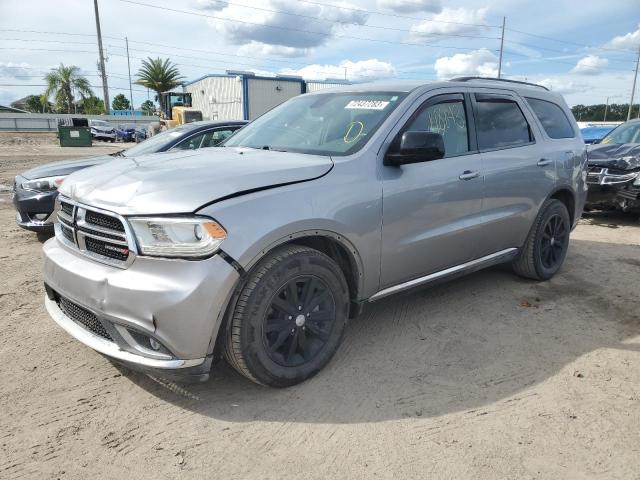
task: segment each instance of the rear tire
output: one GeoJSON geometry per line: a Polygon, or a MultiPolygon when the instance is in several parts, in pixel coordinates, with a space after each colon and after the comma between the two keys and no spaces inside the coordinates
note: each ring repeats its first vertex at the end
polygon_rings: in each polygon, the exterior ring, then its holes
{"type": "Polygon", "coordinates": [[[543,204],[519,256],[513,261],[512,266],[516,274],[523,277],[538,280],[547,280],[553,277],[561,268],[567,253],[569,242],[569,236],[571,228],[569,214],[566,207],[560,200],[550,199],[543,204]]]}
{"type": "Polygon", "coordinates": [[[349,296],[347,283],[338,265],[328,256],[316,250],[304,246],[289,245],[278,249],[262,260],[250,274],[238,297],[227,328],[224,352],[226,360],[241,374],[259,384],[275,387],[285,387],[297,384],[313,376],[329,362],[341,342],[348,317],[349,296]]]}

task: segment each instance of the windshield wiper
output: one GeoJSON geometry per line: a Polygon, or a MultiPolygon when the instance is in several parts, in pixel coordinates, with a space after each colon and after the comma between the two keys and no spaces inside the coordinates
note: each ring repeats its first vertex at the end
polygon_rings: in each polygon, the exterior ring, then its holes
{"type": "Polygon", "coordinates": [[[282,152],[286,152],[286,150],[282,149],[274,148],[269,146],[269,145],[265,145],[261,147],[262,150],[266,150],[282,152]]]}
{"type": "Polygon", "coordinates": [[[124,153],[125,150],[122,150],[109,154],[110,156],[119,157],[123,157],[125,156],[124,153]]]}

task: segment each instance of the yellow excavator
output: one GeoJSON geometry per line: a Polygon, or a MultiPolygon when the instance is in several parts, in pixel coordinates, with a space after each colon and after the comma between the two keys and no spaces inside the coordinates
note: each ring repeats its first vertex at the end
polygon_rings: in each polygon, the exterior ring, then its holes
{"type": "Polygon", "coordinates": [[[203,120],[202,112],[192,108],[192,98],[191,93],[181,92],[165,92],[160,94],[161,98],[161,103],[163,110],[160,114],[161,129],[166,130],[184,124],[203,120]]]}

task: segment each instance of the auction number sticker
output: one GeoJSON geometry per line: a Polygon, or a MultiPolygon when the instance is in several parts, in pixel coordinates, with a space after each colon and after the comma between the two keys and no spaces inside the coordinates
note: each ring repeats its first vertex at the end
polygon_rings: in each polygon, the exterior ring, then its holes
{"type": "Polygon", "coordinates": [[[383,110],[390,103],[389,101],[373,100],[352,100],[343,108],[347,109],[351,109],[374,110],[383,110]]]}

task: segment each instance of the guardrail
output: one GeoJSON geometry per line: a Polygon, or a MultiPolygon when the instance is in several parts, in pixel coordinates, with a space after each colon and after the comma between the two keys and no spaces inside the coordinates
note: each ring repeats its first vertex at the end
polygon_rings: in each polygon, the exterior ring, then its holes
{"type": "Polygon", "coordinates": [[[0,131],[44,132],[50,132],[57,131],[59,125],[71,125],[71,118],[83,118],[107,121],[114,127],[121,125],[133,125],[140,127],[159,122],[158,116],[130,116],[108,115],[89,115],[55,114],[17,113],[0,113],[0,131]]]}

